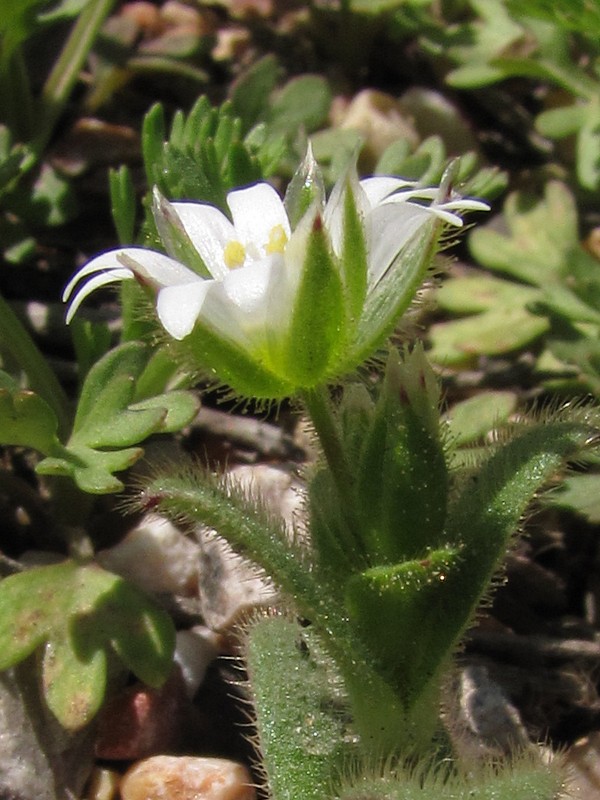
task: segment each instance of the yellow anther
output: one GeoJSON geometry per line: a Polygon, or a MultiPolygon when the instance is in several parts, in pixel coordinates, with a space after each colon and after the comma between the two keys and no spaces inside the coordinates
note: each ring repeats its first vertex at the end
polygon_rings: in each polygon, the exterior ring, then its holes
{"type": "Polygon", "coordinates": [[[225,264],[229,269],[234,269],[243,265],[246,257],[246,252],[244,246],[238,241],[233,240],[228,242],[224,249],[223,256],[225,264]]]}
{"type": "Polygon", "coordinates": [[[273,227],[270,232],[268,241],[265,246],[265,250],[267,254],[279,253],[283,253],[288,240],[283,226],[279,224],[273,227]]]}

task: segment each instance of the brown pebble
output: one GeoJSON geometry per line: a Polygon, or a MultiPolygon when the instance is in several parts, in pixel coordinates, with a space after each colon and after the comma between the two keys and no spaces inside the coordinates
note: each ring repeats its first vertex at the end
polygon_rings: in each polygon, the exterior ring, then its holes
{"type": "Polygon", "coordinates": [[[180,757],[168,756],[155,756],[134,764],[122,779],[120,790],[122,800],[255,800],[255,792],[249,772],[243,765],[226,759],[184,756],[180,757]]]}
{"type": "Polygon", "coordinates": [[[176,748],[184,723],[186,710],[189,704],[180,670],[177,667],[162,688],[156,689],[140,684],[127,687],[120,692],[106,705],[99,719],[96,743],[96,754],[99,758],[111,760],[134,760],[176,748]]]}

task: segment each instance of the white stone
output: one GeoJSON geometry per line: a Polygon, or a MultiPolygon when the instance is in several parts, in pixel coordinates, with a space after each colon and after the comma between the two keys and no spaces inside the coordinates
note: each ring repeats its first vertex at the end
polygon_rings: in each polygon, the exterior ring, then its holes
{"type": "MultiPolygon", "coordinates": [[[[277,595],[271,583],[260,575],[256,568],[241,559],[225,541],[216,537],[213,532],[200,528],[198,532],[201,554],[200,597],[202,614],[205,622],[211,629],[224,631],[253,609],[275,603],[277,595]]],[[[250,497],[259,495],[266,506],[275,517],[280,516],[289,535],[303,528],[303,499],[302,484],[288,471],[267,465],[238,465],[227,474],[234,487],[238,487],[250,497]]]]}
{"type": "Polygon", "coordinates": [[[255,792],[249,772],[243,765],[226,759],[195,757],[155,756],[136,763],[124,776],[120,788],[121,800],[255,800],[255,792]]]}
{"type": "Polygon", "coordinates": [[[169,593],[188,596],[196,595],[198,590],[199,558],[199,548],[197,543],[184,535],[169,521],[155,514],[149,514],[116,546],[99,552],[97,558],[100,564],[106,569],[126,578],[143,590],[155,593],[169,593]]]}
{"type": "Polygon", "coordinates": [[[176,635],[176,644],[174,657],[175,662],[179,665],[188,697],[193,698],[204,679],[207,669],[219,652],[218,634],[203,626],[197,626],[188,630],[178,631],[176,635]]]}

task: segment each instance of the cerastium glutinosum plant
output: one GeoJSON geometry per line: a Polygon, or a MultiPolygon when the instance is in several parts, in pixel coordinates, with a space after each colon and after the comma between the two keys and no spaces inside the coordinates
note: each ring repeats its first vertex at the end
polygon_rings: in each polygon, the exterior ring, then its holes
{"type": "Polygon", "coordinates": [[[309,626],[303,632],[290,618],[273,616],[251,627],[246,655],[265,779],[274,798],[371,795],[399,797],[553,797],[561,778],[527,754],[502,770],[487,768],[478,773],[446,758],[444,770],[431,765],[449,752],[439,719],[441,686],[453,653],[491,579],[532,496],[556,470],[590,441],[595,430],[583,414],[527,427],[470,472],[449,468],[452,456],[439,417],[439,389],[421,348],[389,353],[380,390],[372,393],[354,372],[381,350],[424,280],[445,225],[462,225],[458,210],[482,210],[486,205],[454,195],[449,176],[433,190],[389,176],[360,180],[350,168],[326,200],[320,173],[309,152],[282,202],[272,188],[263,182],[227,194],[230,217],[206,203],[170,202],[155,191],[153,213],[165,252],[125,246],[97,257],[78,272],[66,290],[70,318],[92,290],[113,282],[135,280],[149,292],[172,356],[238,395],[268,401],[292,397],[312,421],[324,458],[308,480],[308,530],[293,542],[256,498],[240,496],[226,481],[188,466],[155,476],[142,492],[139,504],[212,527],[277,583],[309,626]],[[350,724],[330,700],[325,677],[329,669],[339,675],[350,713],[350,724]],[[336,782],[350,761],[366,764],[366,773],[355,767],[353,787],[336,782]],[[329,387],[343,380],[344,389],[335,403],[329,387]]]}

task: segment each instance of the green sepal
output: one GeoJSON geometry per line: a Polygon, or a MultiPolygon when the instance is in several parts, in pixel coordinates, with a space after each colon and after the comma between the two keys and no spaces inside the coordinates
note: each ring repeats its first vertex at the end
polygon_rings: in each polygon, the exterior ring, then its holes
{"type": "Polygon", "coordinates": [[[436,678],[448,655],[448,639],[445,633],[448,626],[447,606],[450,601],[444,588],[447,578],[461,561],[460,549],[444,548],[423,553],[423,558],[389,566],[374,567],[351,577],[347,583],[345,600],[350,620],[373,654],[377,668],[385,679],[394,686],[408,711],[430,682],[436,678]]]}
{"type": "Polygon", "coordinates": [[[352,337],[346,358],[338,366],[338,374],[351,371],[373,355],[385,342],[392,333],[400,318],[412,303],[430,268],[432,260],[437,251],[441,224],[437,219],[433,218],[420,226],[418,231],[400,251],[389,268],[376,284],[369,289],[358,326],[352,337]]]}
{"type": "Polygon", "coordinates": [[[59,564],[31,569],[5,578],[0,584],[0,670],[14,666],[44,644],[42,686],[50,707],[64,727],[74,730],[89,722],[100,706],[106,690],[108,660],[116,655],[140,679],[153,686],[161,685],[171,671],[175,634],[170,617],[149,598],[122,578],[104,570],[95,564],[79,564],[70,560],[59,564]]]}
{"type": "Polygon", "coordinates": [[[356,176],[353,172],[347,179],[343,192],[343,234],[341,258],[340,262],[346,298],[349,320],[358,322],[360,317],[367,292],[368,264],[367,247],[365,236],[364,223],[357,205],[356,194],[360,189],[356,176]]]}
{"type": "Polygon", "coordinates": [[[291,319],[281,351],[279,372],[288,380],[304,388],[317,386],[322,383],[330,363],[334,363],[343,346],[346,334],[346,323],[342,282],[331,252],[330,244],[323,226],[321,215],[317,212],[306,216],[295,232],[287,247],[286,258],[290,262],[290,269],[300,269],[299,285],[294,295],[294,307],[291,311],[291,319]]]}
{"type": "Polygon", "coordinates": [[[325,194],[325,187],[322,172],[313,155],[312,149],[309,143],[305,156],[291,179],[285,194],[284,204],[292,229],[296,226],[313,205],[320,209],[324,208],[325,194]]]}
{"type": "Polygon", "coordinates": [[[205,279],[211,279],[212,276],[201,256],[188,235],[175,210],[165,197],[160,192],[157,186],[153,188],[152,211],[158,233],[168,255],[205,279]]]}
{"type": "Polygon", "coordinates": [[[252,397],[259,399],[279,398],[294,395],[295,386],[275,372],[266,355],[262,357],[256,353],[250,354],[235,342],[215,333],[199,319],[188,337],[171,345],[175,358],[182,363],[190,365],[190,370],[198,371],[199,363],[205,367],[204,374],[207,379],[220,385],[224,383],[232,389],[234,394],[244,397],[252,397]]]}

